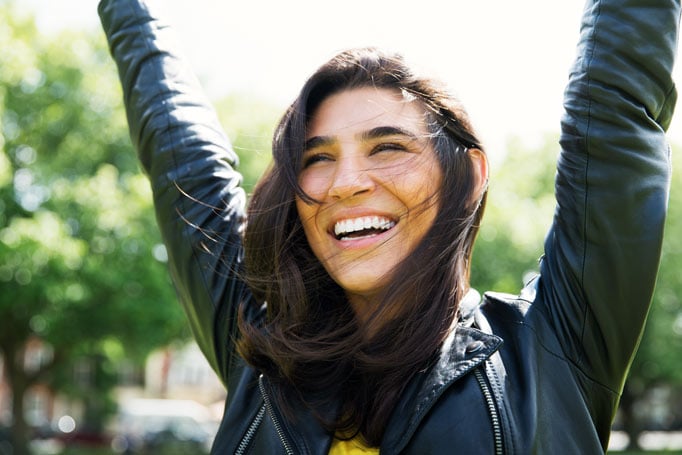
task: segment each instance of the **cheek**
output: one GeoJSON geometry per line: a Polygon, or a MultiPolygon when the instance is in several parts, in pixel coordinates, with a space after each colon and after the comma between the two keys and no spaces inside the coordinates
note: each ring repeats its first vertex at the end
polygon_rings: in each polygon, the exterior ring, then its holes
{"type": "Polygon", "coordinates": [[[324,172],[318,169],[311,169],[301,173],[299,177],[299,184],[304,193],[313,198],[313,199],[322,200],[328,192],[330,177],[324,172]]]}
{"type": "Polygon", "coordinates": [[[442,172],[438,164],[422,163],[422,165],[407,172],[400,177],[395,178],[393,181],[396,194],[400,194],[403,201],[408,208],[421,211],[437,210],[438,205],[437,201],[442,188],[442,172]]]}
{"type": "Polygon", "coordinates": [[[441,165],[435,158],[431,160],[424,166],[424,172],[427,176],[426,181],[427,183],[424,190],[430,198],[434,198],[434,205],[437,205],[435,199],[437,199],[442,191],[443,180],[443,170],[441,165]]]}
{"type": "MultiPolygon", "coordinates": [[[[315,220],[316,213],[319,208],[319,204],[309,204],[297,196],[295,201],[297,212],[307,238],[310,242],[310,236],[315,220]]],[[[321,188],[319,188],[319,183],[309,174],[303,173],[299,178],[299,184],[304,193],[310,197],[317,200],[321,200],[321,188]]]]}

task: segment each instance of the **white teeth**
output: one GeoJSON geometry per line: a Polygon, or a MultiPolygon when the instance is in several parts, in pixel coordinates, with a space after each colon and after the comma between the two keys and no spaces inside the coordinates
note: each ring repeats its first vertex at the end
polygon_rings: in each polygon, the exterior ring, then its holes
{"type": "Polygon", "coordinates": [[[353,219],[343,220],[336,223],[334,227],[334,232],[337,237],[360,231],[367,229],[376,229],[387,230],[395,226],[395,222],[383,217],[374,216],[372,217],[362,217],[353,219]]]}

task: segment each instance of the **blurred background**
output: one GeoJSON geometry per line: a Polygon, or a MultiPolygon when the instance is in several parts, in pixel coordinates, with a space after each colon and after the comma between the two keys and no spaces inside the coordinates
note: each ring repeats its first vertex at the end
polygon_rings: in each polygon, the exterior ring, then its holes
{"type": "MultiPolygon", "coordinates": [[[[0,454],[207,454],[227,394],[193,342],[166,271],[167,257],[155,224],[147,181],[140,171],[128,137],[117,75],[98,24],[94,1],[0,0],[0,454]]],[[[537,0],[498,3],[457,1],[433,18],[437,1],[424,0],[417,11],[407,2],[362,2],[351,0],[337,11],[319,2],[252,2],[232,8],[228,1],[164,2],[168,19],[176,25],[180,43],[193,63],[239,155],[248,192],[268,162],[270,141],[276,120],[308,74],[337,50],[356,45],[377,45],[403,50],[407,57],[440,76],[461,94],[487,143],[493,162],[489,204],[475,252],[472,276],[476,289],[516,292],[536,267],[553,209],[552,195],[562,91],[574,51],[582,2],[576,0],[555,5],[537,0]]],[[[682,453],[682,234],[682,177],[677,173],[674,180],[660,275],[648,327],[627,381],[611,444],[611,452],[682,453]]],[[[682,145],[679,116],[669,133],[675,155],[682,145]]]]}

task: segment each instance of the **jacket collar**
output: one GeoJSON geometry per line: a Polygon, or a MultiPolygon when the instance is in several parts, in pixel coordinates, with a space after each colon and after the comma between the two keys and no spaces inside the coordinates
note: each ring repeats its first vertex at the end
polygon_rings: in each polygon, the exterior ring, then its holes
{"type": "Polygon", "coordinates": [[[472,290],[463,301],[460,307],[460,315],[459,323],[444,343],[437,363],[431,368],[414,376],[403,393],[400,401],[396,407],[387,427],[380,450],[387,453],[399,453],[408,443],[424,417],[448,388],[453,383],[486,361],[502,344],[503,340],[498,336],[486,333],[473,327],[474,315],[480,304],[480,296],[472,290]]]}
{"type": "MultiPolygon", "coordinates": [[[[460,317],[455,328],[443,344],[438,361],[430,368],[416,374],[405,389],[399,402],[394,410],[386,430],[381,446],[382,453],[399,453],[408,443],[424,417],[448,388],[459,379],[486,361],[502,345],[502,339],[498,336],[486,333],[474,327],[474,317],[480,304],[480,295],[475,291],[470,291],[460,304],[460,317]]],[[[309,409],[301,405],[295,405],[299,423],[305,421],[305,425],[288,423],[280,414],[276,416],[282,423],[285,436],[297,448],[297,453],[306,454],[327,454],[333,435],[322,427],[309,409]]],[[[325,415],[331,416],[338,412],[338,403],[321,412],[325,415]]],[[[275,393],[269,381],[263,377],[265,392],[271,396],[275,393]]]]}

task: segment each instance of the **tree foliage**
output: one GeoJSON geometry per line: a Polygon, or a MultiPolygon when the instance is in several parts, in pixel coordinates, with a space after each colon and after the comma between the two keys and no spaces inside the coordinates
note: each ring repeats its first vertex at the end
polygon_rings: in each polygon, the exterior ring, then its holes
{"type": "Polygon", "coordinates": [[[267,102],[245,94],[232,94],[214,103],[221,122],[224,126],[236,152],[240,156],[239,171],[244,176],[243,186],[247,193],[251,193],[257,181],[271,160],[271,142],[276,124],[284,110],[267,102]]]}
{"type": "Polygon", "coordinates": [[[124,356],[142,360],[149,350],[187,334],[186,325],[167,275],[165,257],[151,208],[149,185],[139,171],[130,144],[120,103],[121,95],[115,71],[102,37],[71,33],[47,37],[39,34],[31,18],[20,18],[9,3],[0,6],[0,123],[0,354],[13,395],[15,453],[24,453],[27,434],[23,410],[24,395],[36,383],[48,384],[58,392],[84,402],[88,425],[100,426],[108,408],[107,393],[115,381],[114,364],[124,356]],[[38,338],[48,345],[52,357],[28,369],[24,366],[27,343],[38,338]],[[92,365],[92,377],[74,381],[74,366],[86,362],[92,365]]]}
{"type": "Polygon", "coordinates": [[[487,207],[475,247],[472,264],[472,286],[482,291],[491,290],[516,294],[527,279],[538,271],[537,263],[542,253],[544,236],[550,225],[554,209],[553,182],[559,148],[555,135],[547,135],[541,145],[536,148],[530,147],[519,138],[510,138],[507,152],[503,161],[492,167],[487,207]]]}

